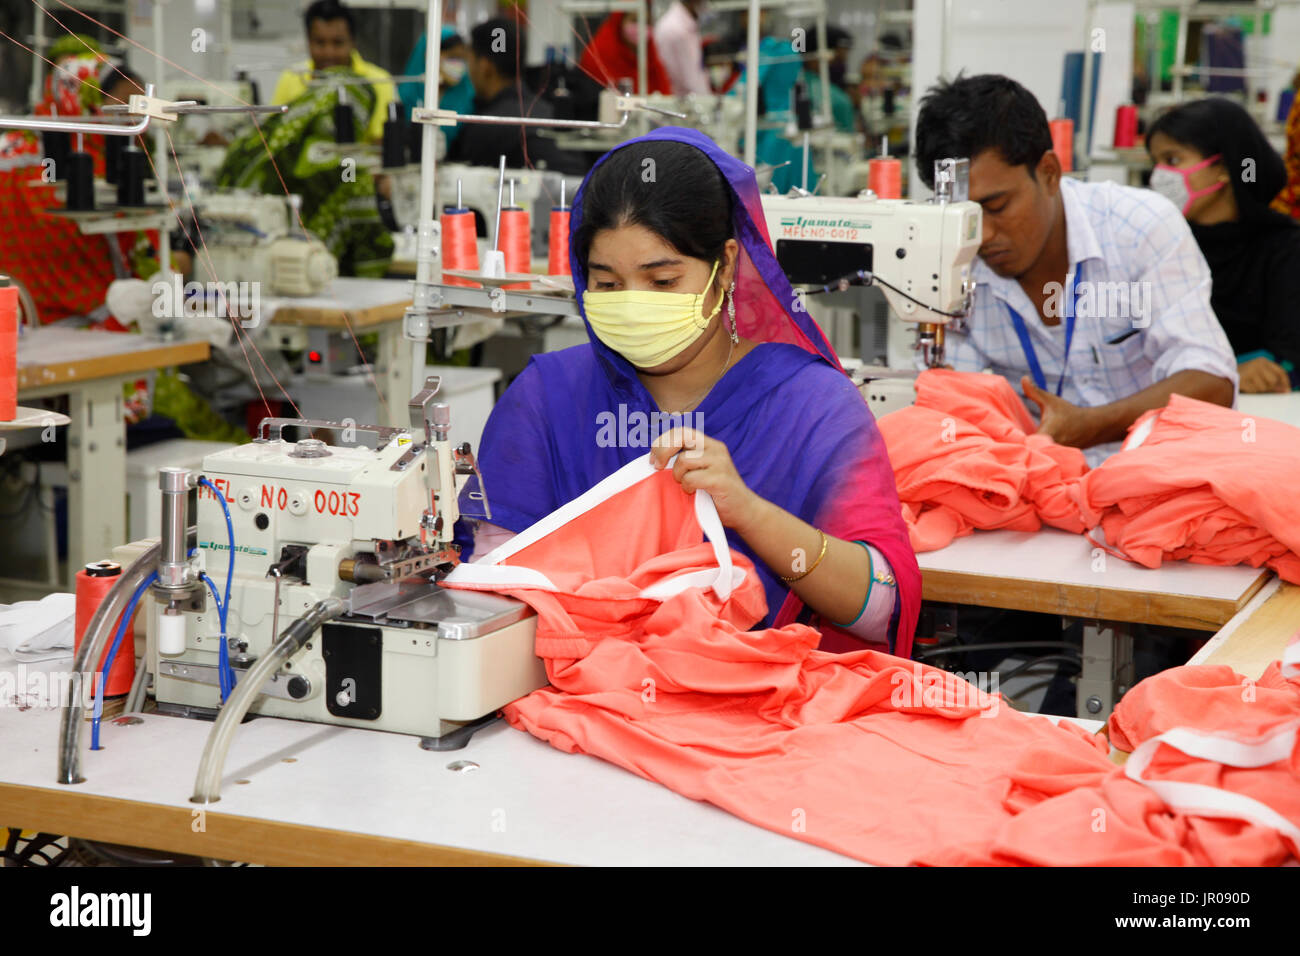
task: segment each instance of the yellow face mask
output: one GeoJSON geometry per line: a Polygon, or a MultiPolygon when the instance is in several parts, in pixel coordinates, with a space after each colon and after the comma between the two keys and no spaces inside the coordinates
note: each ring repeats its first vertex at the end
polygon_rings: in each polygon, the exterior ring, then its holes
{"type": "Polygon", "coordinates": [[[652,368],[671,360],[697,340],[721,308],[722,296],[708,317],[702,316],[704,298],[719,267],[715,262],[704,291],[698,294],[631,290],[604,292],[584,291],[583,302],[587,319],[594,333],[606,345],[618,352],[637,368],[652,368]]]}

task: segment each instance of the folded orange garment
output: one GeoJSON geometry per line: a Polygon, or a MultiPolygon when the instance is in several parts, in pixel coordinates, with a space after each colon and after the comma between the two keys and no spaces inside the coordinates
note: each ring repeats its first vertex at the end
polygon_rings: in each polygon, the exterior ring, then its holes
{"type": "Polygon", "coordinates": [[[887,446],[912,544],[917,552],[939,549],[975,529],[1037,530],[1044,524],[1078,533],[1085,530],[1071,487],[1088,469],[1081,450],[1059,445],[1044,435],[1034,434],[1034,426],[1020,398],[1002,376],[934,369],[917,376],[917,404],[882,417],[877,424],[887,446]]]}
{"type": "Polygon", "coordinates": [[[1148,412],[1132,425],[1127,446],[1071,487],[1082,518],[1089,528],[1100,527],[1107,546],[1138,564],[1155,568],[1168,559],[1215,565],[1267,565],[1288,581],[1300,584],[1300,496],[1295,490],[1300,468],[1300,428],[1174,394],[1165,408],[1148,412]],[[1149,433],[1133,448],[1136,439],[1149,428],[1149,433]]]}
{"type": "Polygon", "coordinates": [[[1164,671],[1138,684],[1123,697],[1109,720],[1113,745],[1130,754],[1124,765],[1099,776],[1086,766],[1072,776],[1040,769],[1033,754],[1025,754],[1008,793],[1007,806],[1018,810],[992,841],[959,843],[927,856],[923,862],[953,865],[1039,864],[1074,865],[1277,865],[1300,858],[1300,642],[1293,642],[1282,659],[1272,664],[1257,682],[1221,666],[1187,666],[1164,671]]]}

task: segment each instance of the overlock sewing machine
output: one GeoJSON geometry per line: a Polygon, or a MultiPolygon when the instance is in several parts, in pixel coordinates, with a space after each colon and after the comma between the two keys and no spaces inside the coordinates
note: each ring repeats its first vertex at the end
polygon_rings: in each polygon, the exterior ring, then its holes
{"type": "Polygon", "coordinates": [[[225,508],[206,485],[199,488],[196,561],[184,550],[186,500],[200,476],[181,469],[163,469],[159,478],[164,501],[161,555],[150,616],[149,666],[160,711],[203,716],[218,708],[221,630],[218,611],[197,575],[201,564],[224,586],[232,536],[235,554],[227,624],[227,654],[237,677],[265,654],[294,620],[329,597],[343,599],[347,612],[326,622],[274,673],[250,710],[254,713],[418,735],[430,750],[457,745],[497,708],[548,683],[543,664],[534,652],[535,615],[525,604],[499,595],[443,589],[437,580],[459,560],[451,538],[459,513],[456,478],[477,472],[469,444],[452,447],[448,405],[435,401],[439,379],[432,377],[410,403],[411,429],[289,419],[266,419],[255,442],[207,456],[202,472],[225,501],[234,535],[228,534],[225,508]],[[327,432],[343,435],[337,444],[319,438],[327,432]],[[308,433],[294,441],[285,437],[290,429],[308,433]]]}

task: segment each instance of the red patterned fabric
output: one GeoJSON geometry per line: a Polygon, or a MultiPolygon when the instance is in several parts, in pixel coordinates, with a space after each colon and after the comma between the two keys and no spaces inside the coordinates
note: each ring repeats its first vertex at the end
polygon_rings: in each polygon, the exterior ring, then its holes
{"type": "MultiPolygon", "coordinates": [[[[42,183],[43,155],[40,135],[29,131],[0,132],[0,241],[0,272],[16,277],[30,291],[43,324],[73,315],[86,315],[104,304],[105,290],[115,277],[106,242],[119,242],[126,262],[137,237],[134,231],[107,238],[101,235],[82,235],[73,221],[47,212],[57,206],[54,183],[42,183]]],[[[38,115],[86,115],[79,87],[94,76],[100,65],[98,59],[89,56],[64,58],[47,79],[45,97],[32,111],[38,115]]],[[[104,175],[104,149],[102,136],[85,136],[82,148],[93,156],[96,176],[104,175]]]]}

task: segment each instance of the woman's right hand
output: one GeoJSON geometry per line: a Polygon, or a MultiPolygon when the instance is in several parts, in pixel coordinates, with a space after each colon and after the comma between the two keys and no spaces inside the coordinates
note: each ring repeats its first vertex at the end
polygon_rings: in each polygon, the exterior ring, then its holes
{"type": "Polygon", "coordinates": [[[1238,365],[1241,393],[1284,393],[1290,391],[1290,380],[1287,371],[1267,357],[1259,356],[1238,365]]]}

